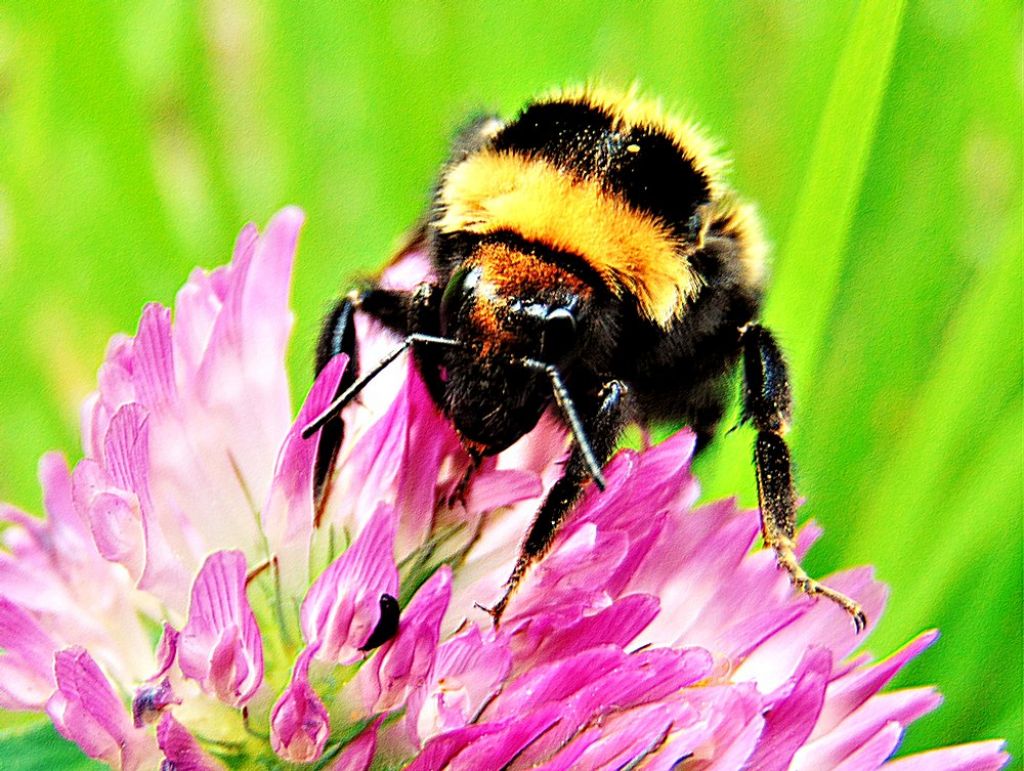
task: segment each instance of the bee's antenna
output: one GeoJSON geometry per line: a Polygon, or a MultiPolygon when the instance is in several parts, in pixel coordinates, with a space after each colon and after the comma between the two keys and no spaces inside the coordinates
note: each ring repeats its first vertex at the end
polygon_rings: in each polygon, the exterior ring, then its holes
{"type": "Polygon", "coordinates": [[[414,333],[407,336],[402,343],[387,354],[368,372],[351,385],[348,389],[338,396],[315,418],[302,429],[301,435],[303,439],[309,439],[312,435],[343,410],[363,389],[366,385],[402,353],[416,343],[448,345],[461,347],[462,343],[454,339],[438,337],[418,333],[414,333]]]}
{"type": "Polygon", "coordinates": [[[582,454],[591,476],[599,490],[603,491],[607,487],[600,465],[593,452],[591,445],[576,411],[573,401],[566,387],[559,371],[555,366],[533,359],[525,358],[519,361],[529,369],[544,372],[551,381],[552,387],[556,402],[567,420],[574,439],[582,454]]]}

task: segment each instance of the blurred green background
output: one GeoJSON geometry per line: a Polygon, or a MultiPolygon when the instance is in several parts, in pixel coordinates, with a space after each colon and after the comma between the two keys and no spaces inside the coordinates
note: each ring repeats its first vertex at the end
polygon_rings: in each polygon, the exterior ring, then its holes
{"type": "MultiPolygon", "coordinates": [[[[296,395],[306,390],[319,315],[351,277],[379,265],[420,210],[451,133],[468,112],[485,108],[511,115],[532,93],[590,78],[621,86],[633,81],[706,126],[733,159],[732,184],[760,206],[774,250],[774,281],[764,317],[790,352],[797,402],[793,442],[805,508],[827,531],[807,562],[815,574],[869,561],[892,588],[890,607],[866,648],[883,655],[925,627],[939,626],[944,637],[900,677],[900,684],[938,683],[948,701],[910,729],[903,750],[998,736],[1021,754],[1022,676],[1022,56],[1020,3],[895,2],[519,3],[294,3],[283,0],[216,0],[195,4],[129,0],[118,3],[3,3],[0,16],[0,498],[39,512],[35,465],[40,453],[58,447],[78,458],[77,415],[113,331],[132,331],[145,301],[170,302],[192,266],[221,264],[243,222],[264,223],[282,204],[297,203],[308,213],[294,284],[298,323],[290,357],[296,395]]],[[[698,462],[708,497],[737,493],[754,502],[749,430],[726,436],[698,462]]],[[[43,756],[33,721],[6,715],[0,753],[5,768],[74,767],[77,753],[54,743],[43,756]]]]}

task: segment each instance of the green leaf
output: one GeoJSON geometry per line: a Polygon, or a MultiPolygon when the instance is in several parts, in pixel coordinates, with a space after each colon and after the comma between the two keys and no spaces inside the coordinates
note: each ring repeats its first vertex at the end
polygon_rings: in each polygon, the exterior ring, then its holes
{"type": "MultiPolygon", "coordinates": [[[[821,116],[787,236],[778,249],[763,318],[781,337],[791,366],[797,420],[805,395],[809,394],[823,349],[829,315],[835,301],[851,226],[860,196],[866,165],[875,135],[877,119],[889,81],[890,67],[899,35],[905,3],[876,0],[860,4],[844,43],[821,116]]],[[[731,490],[751,490],[750,447],[738,452],[737,444],[751,442],[744,431],[719,443],[713,462],[705,463],[708,497],[717,497],[731,490]]]]}
{"type": "Polygon", "coordinates": [[[77,746],[60,736],[50,723],[45,722],[24,731],[0,734],[0,754],[4,771],[39,771],[39,769],[61,769],[61,771],[88,771],[107,768],[106,764],[101,764],[85,756],[77,746]]]}

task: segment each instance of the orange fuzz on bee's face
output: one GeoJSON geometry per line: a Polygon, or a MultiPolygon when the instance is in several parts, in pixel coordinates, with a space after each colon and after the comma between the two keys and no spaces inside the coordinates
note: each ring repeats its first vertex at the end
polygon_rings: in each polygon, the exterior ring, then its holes
{"type": "Polygon", "coordinates": [[[555,292],[576,297],[585,302],[591,298],[594,290],[575,273],[536,254],[501,241],[481,243],[466,266],[478,268],[479,273],[475,294],[476,300],[470,312],[470,320],[476,330],[481,351],[484,355],[502,350],[509,351],[516,344],[516,330],[506,322],[523,302],[555,292]]]}

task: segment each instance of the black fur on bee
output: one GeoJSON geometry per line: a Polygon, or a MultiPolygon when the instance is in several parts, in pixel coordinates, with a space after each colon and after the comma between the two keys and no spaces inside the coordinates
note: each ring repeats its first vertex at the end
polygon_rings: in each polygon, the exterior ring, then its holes
{"type": "Polygon", "coordinates": [[[497,624],[527,569],[547,552],[560,526],[590,481],[604,489],[603,469],[628,423],[687,422],[697,434],[698,450],[714,438],[727,403],[729,375],[743,362],[743,416],[757,431],[755,462],[764,537],[799,590],[828,597],[848,610],[859,632],[866,622],[857,602],[808,578],[794,557],[795,498],[785,434],[791,417],[790,391],[784,357],[770,332],[757,322],[764,290],[765,248],[756,214],[721,182],[721,163],[697,129],[662,112],[657,104],[628,95],[589,88],[560,92],[532,103],[508,124],[487,116],[473,122],[460,136],[438,182],[430,212],[403,254],[426,249],[435,278],[408,292],[373,286],[342,299],[325,319],[317,352],[317,373],[334,356],[345,353],[358,365],[358,351],[352,321],[355,311],[371,315],[405,339],[391,354],[366,372],[344,375],[333,404],[303,430],[306,437],[323,428],[316,470],[317,498],[322,499],[344,430],[340,412],[379,371],[409,347],[432,398],[450,420],[472,459],[501,452],[532,429],[547,409],[561,416],[574,443],[562,477],[554,484],[527,533],[505,592],[489,611],[497,624]]]}

